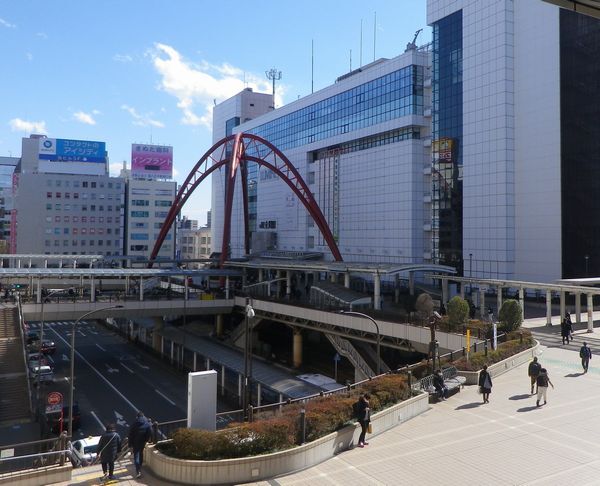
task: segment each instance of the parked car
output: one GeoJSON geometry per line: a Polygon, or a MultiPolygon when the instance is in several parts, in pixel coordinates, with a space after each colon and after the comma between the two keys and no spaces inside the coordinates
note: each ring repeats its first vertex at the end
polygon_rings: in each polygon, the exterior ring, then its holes
{"type": "Polygon", "coordinates": [[[74,467],[85,466],[91,464],[96,459],[98,451],[98,444],[101,436],[91,436],[86,438],[78,440],[72,443],[71,459],[74,467]]]}
{"type": "Polygon", "coordinates": [[[33,380],[33,384],[36,385],[38,380],[38,375],[40,383],[49,382],[54,382],[54,375],[53,371],[50,367],[46,365],[40,366],[30,366],[29,375],[33,380]]]}
{"type": "Polygon", "coordinates": [[[49,355],[53,355],[56,351],[56,345],[54,341],[48,340],[44,340],[41,346],[41,352],[44,354],[49,355]]]}
{"type": "Polygon", "coordinates": [[[39,341],[40,338],[38,333],[35,331],[28,331],[27,333],[26,340],[26,344],[29,345],[33,344],[35,342],[39,341]]]}
{"type": "Polygon", "coordinates": [[[28,362],[28,366],[30,369],[33,367],[45,365],[53,369],[55,364],[53,359],[48,355],[41,353],[34,352],[29,354],[27,358],[28,362]]]}

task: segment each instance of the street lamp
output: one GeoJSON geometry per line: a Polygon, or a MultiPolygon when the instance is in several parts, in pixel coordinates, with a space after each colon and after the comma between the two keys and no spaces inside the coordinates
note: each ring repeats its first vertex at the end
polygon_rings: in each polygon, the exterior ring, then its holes
{"type": "Polygon", "coordinates": [[[250,329],[249,320],[255,317],[255,312],[251,304],[250,298],[246,296],[245,315],[245,336],[244,359],[244,373],[243,388],[242,401],[244,417],[246,417],[248,405],[250,401],[249,396],[250,361],[252,352],[250,334],[250,329]]]}
{"type": "Polygon", "coordinates": [[[103,311],[119,308],[123,308],[123,305],[113,305],[111,306],[105,307],[93,310],[86,313],[79,317],[74,323],[72,327],[71,339],[70,366],[70,388],[69,411],[69,417],[68,436],[72,438],[73,416],[74,381],[74,371],[75,349],[75,330],[80,321],[93,314],[103,311]]]}
{"type": "Polygon", "coordinates": [[[353,315],[363,317],[371,321],[375,325],[377,337],[377,343],[376,341],[377,349],[377,375],[381,375],[381,368],[380,345],[380,332],[379,327],[377,323],[373,318],[366,314],[354,311],[341,310],[340,313],[348,315],[353,315]]]}

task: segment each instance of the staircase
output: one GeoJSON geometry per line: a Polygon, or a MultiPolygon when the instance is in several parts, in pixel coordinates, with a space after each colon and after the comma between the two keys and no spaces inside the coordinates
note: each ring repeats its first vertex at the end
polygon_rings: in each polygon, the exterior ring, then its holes
{"type": "Polygon", "coordinates": [[[24,353],[25,349],[19,323],[17,307],[2,307],[0,311],[0,424],[9,424],[31,420],[31,409],[28,379],[24,353]]]}
{"type": "Polygon", "coordinates": [[[355,380],[358,381],[377,375],[375,373],[349,340],[343,338],[337,335],[325,333],[325,335],[340,355],[346,357],[355,368],[355,380]]]}

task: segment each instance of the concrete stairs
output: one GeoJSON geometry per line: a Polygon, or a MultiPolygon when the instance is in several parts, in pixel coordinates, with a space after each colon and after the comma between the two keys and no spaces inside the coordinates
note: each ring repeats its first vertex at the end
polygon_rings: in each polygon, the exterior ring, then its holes
{"type": "Polygon", "coordinates": [[[376,374],[349,340],[333,334],[325,333],[325,335],[336,350],[340,355],[346,357],[355,368],[355,381],[366,379],[376,374]]]}
{"type": "Polygon", "coordinates": [[[24,355],[24,345],[19,326],[18,311],[16,307],[5,307],[0,309],[0,424],[16,423],[31,420],[31,408],[28,378],[24,355]]]}

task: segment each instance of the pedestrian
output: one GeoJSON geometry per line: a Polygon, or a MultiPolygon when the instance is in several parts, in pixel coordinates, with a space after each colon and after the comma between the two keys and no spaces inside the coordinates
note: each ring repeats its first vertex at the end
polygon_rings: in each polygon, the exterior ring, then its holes
{"type": "Polygon", "coordinates": [[[136,471],[136,478],[141,478],[141,469],[143,462],[143,451],[146,444],[151,438],[152,434],[151,425],[145,416],[143,412],[139,411],[137,414],[135,422],[131,426],[128,435],[128,444],[132,451],[134,463],[136,471]]]}
{"type": "Polygon", "coordinates": [[[541,370],[541,365],[538,361],[538,357],[534,357],[528,368],[528,374],[530,378],[531,384],[531,394],[534,395],[534,386],[537,382],[537,378],[541,370]]]}
{"type": "Polygon", "coordinates": [[[584,373],[587,373],[589,365],[589,362],[592,357],[592,353],[590,348],[588,347],[586,342],[583,342],[583,346],[580,349],[580,355],[582,366],[584,370],[584,373]]]}
{"type": "Polygon", "coordinates": [[[568,323],[565,316],[561,322],[561,330],[562,344],[564,345],[566,339],[566,344],[569,344],[570,340],[570,331],[568,323]]]}
{"type": "Polygon", "coordinates": [[[545,399],[544,400],[544,406],[547,402],[546,398],[548,386],[549,383],[554,389],[554,386],[551,381],[545,368],[542,368],[537,378],[537,397],[536,406],[539,407],[541,398],[545,399]]]}
{"type": "Polygon", "coordinates": [[[115,479],[114,474],[114,464],[118,454],[121,450],[121,439],[119,435],[115,430],[115,424],[107,424],[105,433],[101,437],[98,443],[97,450],[100,457],[103,473],[102,479],[115,479]]]}
{"type": "Polygon", "coordinates": [[[433,376],[433,385],[438,394],[438,398],[441,400],[445,400],[448,396],[448,387],[444,384],[444,380],[443,375],[440,369],[438,369],[433,376]]]}
{"type": "Polygon", "coordinates": [[[569,333],[571,341],[574,339],[573,327],[571,319],[570,313],[567,311],[565,315],[565,319],[567,323],[569,333]]]}
{"type": "Polygon", "coordinates": [[[358,443],[358,447],[363,447],[369,443],[366,440],[366,433],[367,433],[370,421],[370,415],[371,411],[370,406],[370,395],[366,393],[360,396],[358,404],[357,418],[361,426],[361,432],[358,443]]]}
{"type": "Polygon", "coordinates": [[[484,365],[481,371],[480,370],[478,383],[480,391],[483,396],[483,403],[489,403],[489,396],[491,392],[492,387],[492,383],[491,376],[487,370],[487,365],[484,365]]]}

